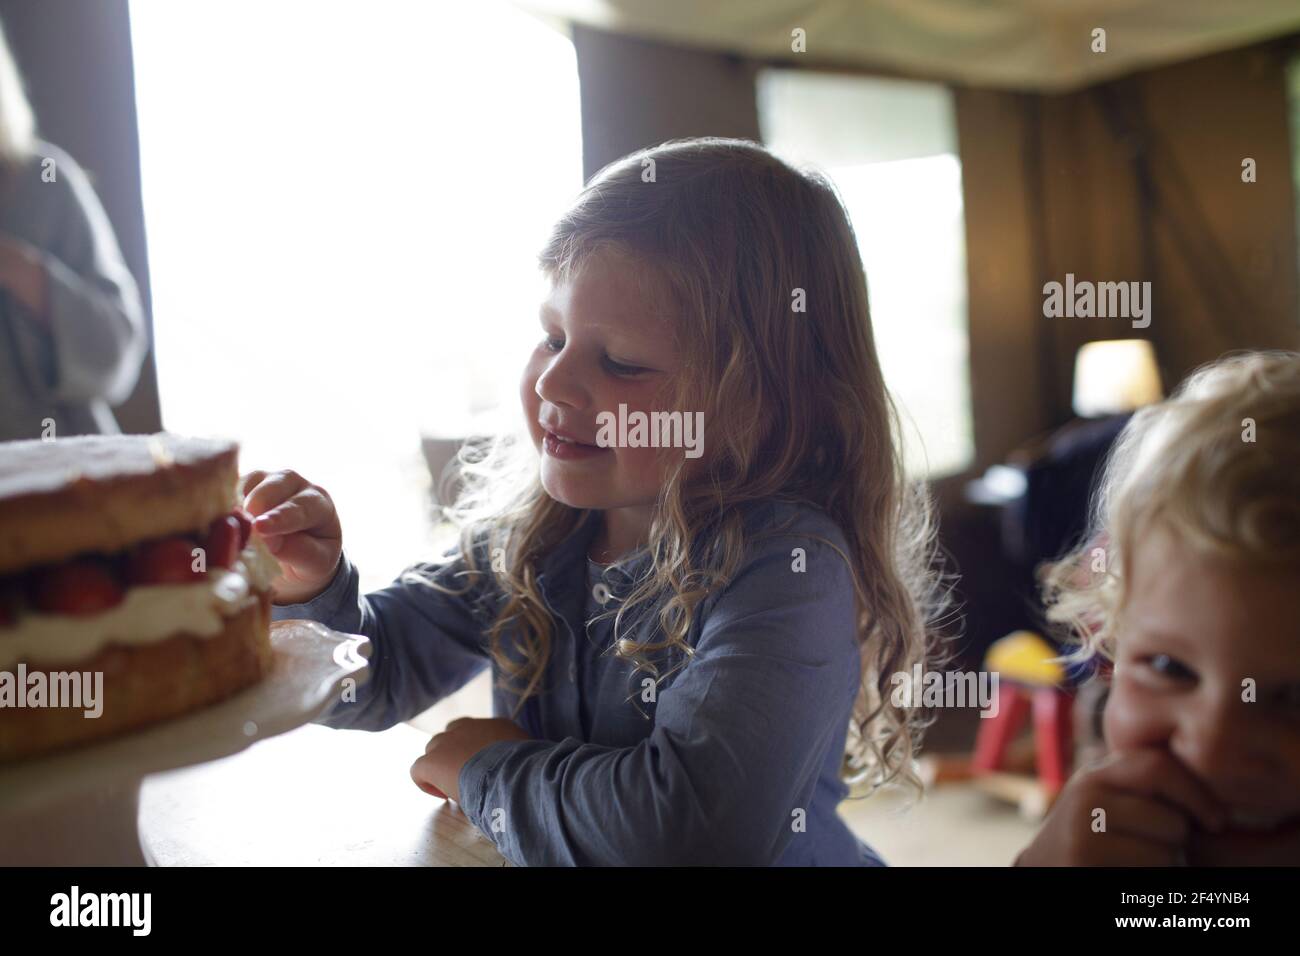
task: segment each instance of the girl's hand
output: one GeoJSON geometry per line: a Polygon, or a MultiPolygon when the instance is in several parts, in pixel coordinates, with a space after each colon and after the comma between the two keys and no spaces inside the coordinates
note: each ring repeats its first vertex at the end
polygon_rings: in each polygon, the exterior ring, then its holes
{"type": "Polygon", "coordinates": [[[425,748],[425,754],[413,763],[410,773],[414,783],[427,793],[460,803],[458,780],[463,765],[475,754],[489,745],[500,741],[533,739],[514,722],[503,718],[458,718],[448,723],[444,731],[433,736],[425,748]]]}
{"type": "Polygon", "coordinates": [[[341,525],[329,493],[292,471],[264,472],[255,470],[241,479],[244,507],[254,518],[252,527],[281,565],[282,573],[272,584],[272,600],[280,605],[303,603],[320,594],[332,580],[341,556],[341,525]]]}
{"type": "Polygon", "coordinates": [[[1113,754],[1097,766],[1077,773],[1066,785],[1033,842],[1019,856],[1014,865],[1035,866],[1169,866],[1186,864],[1186,847],[1192,835],[1193,822],[1214,833],[1226,826],[1226,812],[1201,782],[1173,756],[1162,750],[1147,749],[1113,754]]]}

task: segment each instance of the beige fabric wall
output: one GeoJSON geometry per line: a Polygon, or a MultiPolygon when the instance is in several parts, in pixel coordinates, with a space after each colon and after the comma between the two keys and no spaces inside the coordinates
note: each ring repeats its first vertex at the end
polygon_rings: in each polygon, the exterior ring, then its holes
{"type": "Polygon", "coordinates": [[[629,37],[574,25],[573,36],[580,77],[584,176],[586,180],[604,165],[635,150],[675,138],[709,135],[759,139],[753,65],[737,58],[629,37]]]}
{"type": "Polygon", "coordinates": [[[1227,351],[1245,348],[1300,348],[1300,326],[1295,209],[1284,73],[1292,45],[1277,42],[1154,70],[1110,84],[1056,97],[958,89],[957,102],[968,239],[972,381],[978,468],[997,462],[1026,437],[1068,420],[1072,365],[1079,344],[1092,339],[1140,336],[1153,340],[1168,384],[1227,351]],[[1150,328],[1136,331],[1128,322],[1095,318],[1043,318],[1042,285],[1069,272],[1079,279],[1152,281],[1153,312],[1150,328]],[[1241,159],[1257,160],[1258,182],[1241,182],[1241,159]],[[1125,125],[1114,129],[1105,119],[1107,108],[1116,110],[1125,125]],[[1150,173],[1144,188],[1139,158],[1146,155],[1150,173]]]}
{"type": "Polygon", "coordinates": [[[1293,0],[912,0],[590,0],[513,0],[517,5],[544,15],[601,29],[697,49],[728,51],[754,57],[876,70],[942,79],[968,86],[1054,91],[1076,88],[1137,70],[1254,43],[1300,29],[1300,5],[1293,0]],[[1093,52],[1093,29],[1106,30],[1105,53],[1093,52]],[[794,52],[792,30],[803,30],[803,51],[794,52]]]}

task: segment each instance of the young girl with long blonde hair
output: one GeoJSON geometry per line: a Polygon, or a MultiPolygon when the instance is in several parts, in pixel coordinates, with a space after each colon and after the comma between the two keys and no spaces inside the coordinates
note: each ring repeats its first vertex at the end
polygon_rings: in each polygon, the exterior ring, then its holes
{"type": "Polygon", "coordinates": [[[473,447],[465,456],[460,543],[443,561],[414,567],[388,588],[361,597],[329,495],[294,472],[253,473],[243,486],[255,527],[285,568],[276,590],[276,618],[308,617],[373,640],[372,676],[354,702],[336,704],[323,723],[378,731],[421,712],[491,666],[496,718],[454,720],[411,769],[417,785],[455,800],[508,859],[520,864],[879,864],[836,814],[848,778],[914,781],[917,715],[890,702],[890,679],[925,657],[934,583],[927,501],[904,477],[896,413],[884,383],[872,334],[863,267],[845,208],[824,176],[792,168],[753,142],[712,138],[672,142],[625,157],[597,174],[555,228],[539,259],[551,289],[540,310],[540,341],[522,373],[523,436],[473,447]]]}

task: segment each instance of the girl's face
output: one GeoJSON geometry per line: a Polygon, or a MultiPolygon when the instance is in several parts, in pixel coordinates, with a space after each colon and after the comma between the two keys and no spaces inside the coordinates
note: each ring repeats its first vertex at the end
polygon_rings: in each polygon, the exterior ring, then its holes
{"type": "Polygon", "coordinates": [[[542,337],[525,368],[521,383],[521,401],[531,436],[541,456],[541,481],[548,494],[571,507],[589,509],[647,508],[655,502],[667,474],[672,454],[683,455],[682,450],[647,447],[597,447],[600,412],[618,415],[620,404],[627,406],[626,413],[667,410],[656,404],[656,397],[679,371],[679,360],[668,318],[654,312],[641,298],[629,260],[610,253],[596,253],[572,280],[554,284],[540,310],[542,337]],[[571,444],[559,441],[560,436],[575,440],[571,444]]]}
{"type": "Polygon", "coordinates": [[[1114,679],[1104,718],[1105,739],[1112,749],[1162,748],[1170,753],[1203,780],[1231,815],[1230,831],[1218,836],[1197,832],[1189,849],[1192,864],[1300,863],[1300,584],[1293,571],[1248,569],[1198,554],[1162,530],[1137,545],[1130,585],[1131,591],[1118,634],[1114,679]]]}

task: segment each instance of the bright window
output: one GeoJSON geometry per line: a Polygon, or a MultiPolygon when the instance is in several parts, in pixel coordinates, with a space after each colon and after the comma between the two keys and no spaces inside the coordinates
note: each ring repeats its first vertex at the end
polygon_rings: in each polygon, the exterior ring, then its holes
{"type": "Polygon", "coordinates": [[[421,451],[421,435],[462,436],[472,415],[518,415],[517,378],[537,334],[535,314],[543,285],[534,263],[547,229],[583,185],[576,61],[569,38],[536,18],[496,0],[459,5],[451,18],[442,4],[385,0],[361,4],[328,0],[132,0],[131,19],[163,424],[176,432],[237,438],[243,469],[292,467],[330,490],[340,508],[348,553],[359,563],[365,588],[383,584],[432,547],[427,503],[430,480],[421,451]]]}
{"type": "Polygon", "coordinates": [[[949,91],[941,85],[788,70],[766,70],[759,77],[760,118],[764,143],[790,163],[815,165],[834,181],[850,213],[866,272],[874,332],[886,380],[903,415],[908,472],[933,478],[965,470],[974,458],[969,390],[967,301],[961,168],[956,152],[954,112],[949,91]]]}

